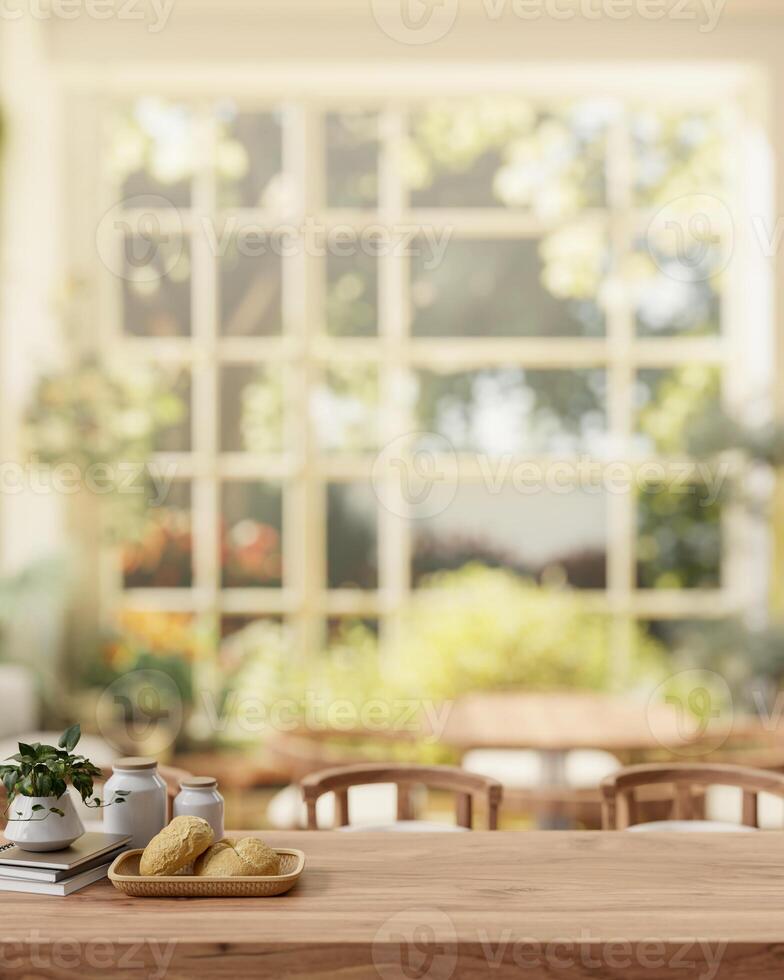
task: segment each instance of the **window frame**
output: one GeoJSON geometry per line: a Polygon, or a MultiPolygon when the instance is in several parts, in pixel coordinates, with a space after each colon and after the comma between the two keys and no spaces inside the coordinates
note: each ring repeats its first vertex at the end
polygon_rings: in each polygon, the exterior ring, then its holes
{"type": "MultiPolygon", "coordinates": [[[[379,616],[383,635],[392,630],[410,590],[410,548],[398,517],[379,506],[379,588],[376,593],[326,589],[325,483],[369,478],[374,456],[326,458],[319,453],[301,407],[286,406],[285,442],[295,448],[276,458],[218,453],[218,373],[222,363],[290,363],[306,390],[317,381],[326,361],[337,356],[365,361],[374,345],[380,367],[381,443],[415,427],[399,401],[383,393],[394,392],[409,364],[442,364],[442,340],[408,339],[407,260],[390,254],[379,258],[379,338],[338,339],[319,334],[325,282],[319,259],[304,254],[284,261],[284,278],[297,302],[285,314],[290,330],[279,338],[222,338],[217,335],[216,264],[200,244],[192,258],[192,338],[156,340],[121,335],[117,282],[103,274],[95,306],[98,322],[111,325],[95,340],[115,357],[119,351],[192,366],[193,438],[191,458],[158,453],[157,462],[193,481],[193,524],[199,528],[192,589],[122,590],[116,553],[104,553],[101,603],[106,616],[119,606],[159,611],[190,611],[214,623],[223,615],[282,615],[293,622],[302,653],[320,649],[327,616],[379,616]],[[299,482],[299,489],[284,496],[284,562],[289,570],[283,589],[221,590],[217,550],[219,480],[272,476],[299,482]]],[[[623,66],[440,66],[437,74],[420,66],[286,65],[266,69],[223,66],[156,68],[123,64],[107,79],[82,68],[63,72],[81,135],[94,132],[105,104],[147,93],[205,104],[219,93],[264,92],[264,98],[242,95],[243,110],[288,105],[290,124],[284,131],[284,164],[305,191],[300,212],[331,223],[382,221],[391,224],[449,223],[456,237],[537,237],[545,227],[513,209],[414,209],[407,205],[398,177],[405,106],[435,97],[464,97],[495,93],[626,97],[644,96],[647,102],[697,105],[732,99],[738,161],[745,163],[754,138],[744,112],[759,99],[761,79],[739,65],[636,69],[630,85],[623,66]],[[321,113],[344,105],[381,105],[384,140],[380,157],[379,206],[372,212],[328,209],[325,205],[321,113]]],[[[751,385],[760,380],[745,368],[749,338],[744,319],[743,278],[753,269],[757,278],[771,275],[745,236],[737,241],[724,295],[721,336],[693,338],[637,338],[630,304],[619,301],[608,314],[605,338],[465,338],[447,341],[455,364],[513,363],[523,367],[608,366],[608,425],[612,436],[628,441],[633,417],[631,380],[636,369],[711,362],[724,367],[722,397],[727,408],[742,409],[751,385]]],[[[579,592],[586,604],[613,616],[613,648],[621,680],[636,620],[711,618],[739,613],[767,598],[767,569],[760,569],[743,543],[751,535],[760,546],[764,538],[739,506],[727,505],[723,517],[724,555],[720,590],[639,590],[635,584],[636,511],[632,495],[608,495],[607,589],[579,592]]],[[[212,215],[215,192],[205,164],[194,179],[193,218],[212,215]]],[[[623,133],[615,133],[615,194],[627,193],[629,149],[623,133]]],[[[628,246],[633,208],[622,202],[610,228],[614,246],[622,253],[628,246]]],[[[118,194],[96,175],[79,174],[81,187],[96,179],[96,217],[115,204],[118,194]]],[[[734,211],[740,222],[749,219],[748,190],[737,186],[734,211]]],[[[460,456],[460,480],[480,479],[474,460],[460,456]]],[[[766,343],[771,313],[762,303],[760,335],[766,343]]],[[[253,221],[269,222],[271,215],[246,209],[242,214],[253,221]]],[[[636,466],[653,459],[681,466],[683,461],[653,456],[631,460],[636,466]]],[[[203,136],[207,146],[212,138],[207,124],[203,136]]]]}

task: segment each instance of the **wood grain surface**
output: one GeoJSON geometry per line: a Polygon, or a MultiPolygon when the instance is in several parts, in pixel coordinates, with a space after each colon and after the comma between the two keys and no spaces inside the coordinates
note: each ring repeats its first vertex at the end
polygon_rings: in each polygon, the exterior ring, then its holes
{"type": "Polygon", "coordinates": [[[130,899],[103,881],[65,899],[0,892],[0,976],[183,978],[414,978],[544,978],[593,977],[656,980],[661,977],[750,980],[780,977],[784,968],[784,833],[731,834],[677,834],[476,832],[471,834],[380,834],[325,832],[263,833],[273,846],[302,848],[308,857],[303,879],[289,895],[267,899],[130,899]]]}

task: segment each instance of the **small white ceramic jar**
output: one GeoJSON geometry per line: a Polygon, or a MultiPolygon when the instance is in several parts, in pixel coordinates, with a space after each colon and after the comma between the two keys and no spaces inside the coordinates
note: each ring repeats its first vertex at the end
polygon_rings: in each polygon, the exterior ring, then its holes
{"type": "Polygon", "coordinates": [[[181,790],[173,802],[173,816],[188,815],[200,817],[206,820],[212,826],[215,841],[223,839],[224,835],[224,800],[217,788],[217,780],[211,777],[194,776],[183,779],[180,784],[181,790]]]}
{"type": "Polygon", "coordinates": [[[144,848],[156,834],[160,832],[167,823],[167,790],[166,783],[157,771],[157,762],[152,758],[130,757],[116,760],[112,766],[113,774],[106,784],[104,791],[104,803],[109,804],[104,810],[104,832],[111,834],[131,834],[130,848],[144,848]],[[116,790],[128,791],[122,803],[114,803],[116,790]]]}

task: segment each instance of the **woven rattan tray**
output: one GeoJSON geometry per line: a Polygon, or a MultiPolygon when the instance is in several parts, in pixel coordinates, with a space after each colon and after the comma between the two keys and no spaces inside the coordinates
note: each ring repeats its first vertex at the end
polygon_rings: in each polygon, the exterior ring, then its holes
{"type": "Polygon", "coordinates": [[[268,897],[280,895],[290,890],[300,878],[305,866],[305,856],[302,851],[293,849],[277,849],[280,859],[281,874],[273,876],[221,877],[194,876],[186,872],[172,876],[142,876],[139,872],[139,863],[143,851],[139,849],[126,852],[117,857],[109,869],[108,876],[115,888],[130,896],[141,897],[268,897]]]}

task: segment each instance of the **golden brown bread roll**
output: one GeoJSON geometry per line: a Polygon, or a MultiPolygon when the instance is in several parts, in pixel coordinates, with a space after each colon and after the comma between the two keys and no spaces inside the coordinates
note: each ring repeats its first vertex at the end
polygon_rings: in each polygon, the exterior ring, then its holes
{"type": "Polygon", "coordinates": [[[140,874],[145,875],[173,875],[190,863],[213,843],[214,835],[210,824],[202,818],[188,815],[176,817],[157,835],[152,839],[143,852],[140,862],[140,874]]]}
{"type": "Polygon", "coordinates": [[[278,875],[280,863],[278,854],[261,840],[250,837],[238,839],[225,839],[212,845],[197,859],[194,870],[195,875],[215,877],[229,877],[278,875]]]}

